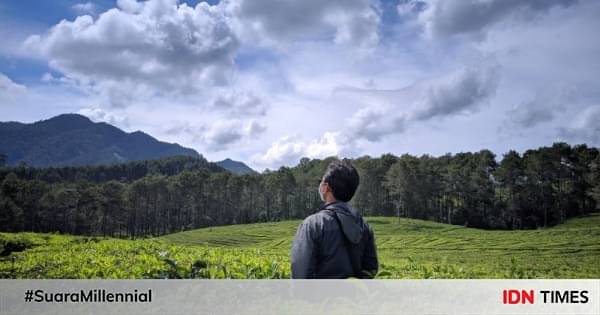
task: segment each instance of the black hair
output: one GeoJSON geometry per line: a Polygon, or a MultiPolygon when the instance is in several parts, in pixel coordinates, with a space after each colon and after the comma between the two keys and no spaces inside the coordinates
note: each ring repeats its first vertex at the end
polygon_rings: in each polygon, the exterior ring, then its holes
{"type": "Polygon", "coordinates": [[[344,202],[350,201],[354,195],[359,185],[359,175],[357,171],[346,159],[342,160],[333,160],[328,166],[324,176],[324,181],[327,182],[330,187],[335,198],[344,202]]]}

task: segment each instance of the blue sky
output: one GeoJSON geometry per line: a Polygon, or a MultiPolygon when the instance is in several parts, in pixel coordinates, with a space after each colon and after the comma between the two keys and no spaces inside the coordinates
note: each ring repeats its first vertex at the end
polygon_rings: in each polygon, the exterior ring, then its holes
{"type": "Polygon", "coordinates": [[[378,156],[383,153],[439,154],[490,149],[500,156],[512,148],[521,151],[559,141],[600,146],[600,87],[596,81],[600,68],[600,41],[595,33],[599,26],[600,3],[596,1],[551,0],[534,3],[508,0],[466,1],[363,0],[299,1],[271,0],[228,0],[207,2],[166,0],[38,1],[29,0],[0,2],[0,35],[5,42],[0,48],[0,119],[33,122],[67,112],[81,113],[94,120],[108,122],[128,131],[142,130],[163,141],[176,142],[195,149],[212,161],[228,157],[243,161],[258,170],[296,165],[301,157],[321,158],[332,155],[343,157],[378,156]]]}

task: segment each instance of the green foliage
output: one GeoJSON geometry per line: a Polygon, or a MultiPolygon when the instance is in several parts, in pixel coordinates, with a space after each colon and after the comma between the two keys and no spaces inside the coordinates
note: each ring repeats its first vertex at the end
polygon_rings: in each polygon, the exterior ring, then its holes
{"type": "MultiPolygon", "coordinates": [[[[237,278],[241,279],[262,278],[289,278],[289,262],[278,257],[260,254],[260,250],[242,249],[211,248],[199,246],[194,247],[173,245],[156,239],[130,241],[113,239],[83,238],[53,235],[49,235],[49,239],[44,243],[23,252],[15,252],[0,260],[0,278],[58,278],[91,279],[96,278],[121,279],[134,278],[138,279],[149,278],[177,279],[186,278],[237,278]]],[[[20,234],[2,234],[2,241],[12,237],[23,238],[20,234]]],[[[33,236],[32,242],[39,241],[39,237],[33,236]]]]}
{"type": "MultiPolygon", "coordinates": [[[[54,234],[16,233],[0,233],[0,245],[18,244],[25,248],[0,257],[0,278],[64,278],[85,279],[96,278],[111,279],[146,278],[169,279],[198,278],[221,279],[274,279],[290,277],[289,252],[295,231],[301,221],[281,221],[283,222],[212,227],[141,240],[122,240],[110,238],[69,236],[54,234]]],[[[374,229],[380,266],[376,279],[496,278],[600,278],[600,213],[590,216],[572,219],[557,227],[535,230],[513,231],[489,231],[417,220],[380,217],[367,218],[374,229]]]]}
{"type": "Polygon", "coordinates": [[[513,256],[510,261],[510,267],[509,271],[507,275],[507,278],[518,279],[527,279],[536,278],[536,274],[537,274],[536,270],[530,270],[519,266],[517,258],[513,256]]]}
{"type": "MultiPolygon", "coordinates": [[[[261,174],[235,175],[202,158],[180,156],[151,161],[140,161],[103,166],[45,168],[17,167],[0,167],[0,210],[0,231],[57,232],[80,235],[98,235],[133,239],[167,234],[204,227],[261,222],[274,222],[304,218],[315,210],[320,203],[315,179],[320,178],[333,157],[325,159],[302,159],[296,167],[282,167],[275,171],[267,170],[261,174]]],[[[551,146],[527,151],[521,155],[510,150],[499,164],[490,150],[443,155],[439,157],[383,154],[379,159],[365,156],[352,160],[360,175],[360,185],[351,203],[364,216],[391,216],[420,219],[478,228],[510,230],[555,226],[570,218],[594,212],[600,203],[600,155],[597,149],[581,145],[571,146],[565,143],[556,143],[551,146]]]]}

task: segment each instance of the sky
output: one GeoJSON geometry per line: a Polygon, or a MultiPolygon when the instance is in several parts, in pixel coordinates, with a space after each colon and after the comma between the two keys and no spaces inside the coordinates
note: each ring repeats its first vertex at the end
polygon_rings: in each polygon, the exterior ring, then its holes
{"type": "Polygon", "coordinates": [[[193,148],[211,161],[232,157],[259,171],[297,165],[301,158],[380,156],[385,153],[439,156],[443,154],[490,149],[500,157],[509,150],[523,151],[559,141],[600,147],[600,11],[600,1],[549,0],[543,1],[491,0],[442,1],[386,0],[237,0],[203,1],[151,0],[45,1],[0,1],[0,121],[34,122],[65,113],[79,113],[95,121],[107,122],[129,132],[140,130],[162,140],[193,148]]]}

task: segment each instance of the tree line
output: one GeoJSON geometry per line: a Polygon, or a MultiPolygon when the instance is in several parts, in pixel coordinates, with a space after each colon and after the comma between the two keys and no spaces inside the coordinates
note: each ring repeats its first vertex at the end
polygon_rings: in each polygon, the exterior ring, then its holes
{"type": "MultiPolygon", "coordinates": [[[[136,238],[159,235],[208,226],[274,221],[304,218],[315,210],[321,202],[317,192],[317,179],[321,178],[327,165],[334,157],[319,159],[302,158],[295,167],[283,167],[258,174],[235,175],[201,158],[173,157],[154,161],[140,161],[107,166],[48,168],[38,169],[25,166],[0,167],[0,231],[58,232],[62,233],[136,238]]],[[[565,143],[556,143],[551,146],[528,150],[522,154],[509,150],[499,162],[490,150],[443,155],[439,157],[385,154],[378,158],[366,156],[350,160],[359,172],[361,183],[351,204],[366,216],[393,216],[421,219],[487,229],[522,229],[544,227],[562,223],[568,218],[595,212],[600,204],[600,157],[598,149],[580,145],[571,146],[565,143]]]]}

